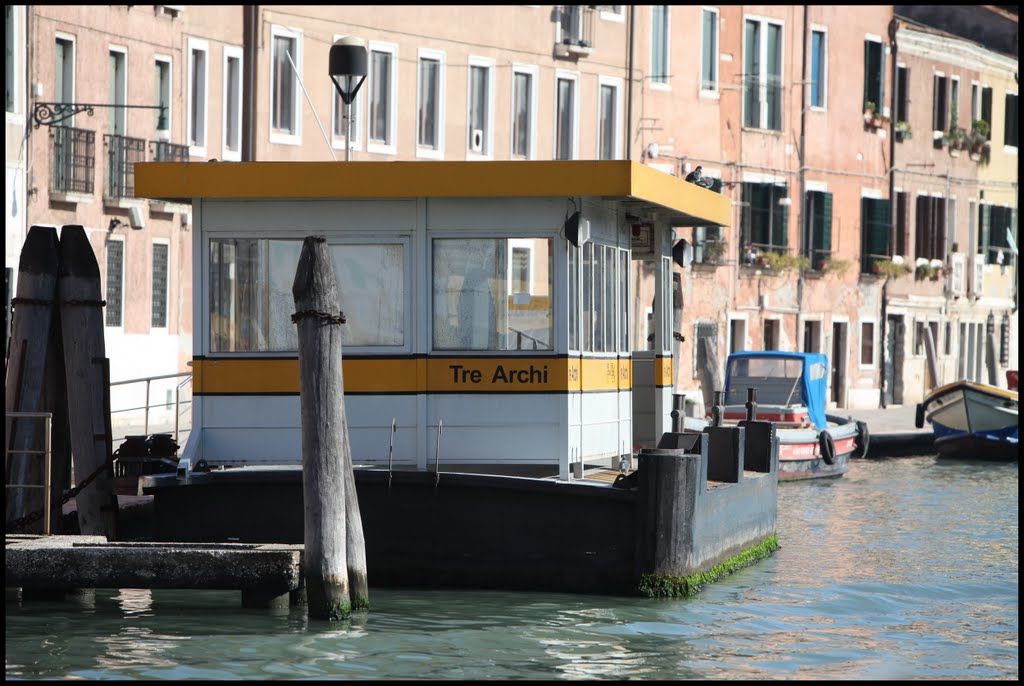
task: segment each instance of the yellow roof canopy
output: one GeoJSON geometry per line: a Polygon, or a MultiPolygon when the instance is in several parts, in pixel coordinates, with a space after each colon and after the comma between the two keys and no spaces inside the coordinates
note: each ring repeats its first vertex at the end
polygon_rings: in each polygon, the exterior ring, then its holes
{"type": "Polygon", "coordinates": [[[593,197],[621,200],[638,214],[677,226],[728,226],[731,206],[727,197],[644,165],[626,161],[566,161],[472,162],[418,161],[412,162],[154,162],[135,164],[135,197],[188,202],[195,198],[312,199],[428,198],[593,197]]]}

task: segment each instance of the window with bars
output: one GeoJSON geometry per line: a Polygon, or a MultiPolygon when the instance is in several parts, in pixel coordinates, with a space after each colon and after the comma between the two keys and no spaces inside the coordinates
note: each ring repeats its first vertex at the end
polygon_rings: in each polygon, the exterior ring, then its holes
{"type": "Polygon", "coordinates": [[[151,316],[151,326],[155,328],[167,328],[167,306],[168,284],[169,252],[169,245],[162,243],[154,243],[152,259],[152,293],[151,316]]]}
{"type": "Polygon", "coordinates": [[[124,260],[124,242],[119,240],[108,240],[106,247],[106,289],[105,324],[109,327],[121,327],[123,323],[123,282],[124,260]]]}

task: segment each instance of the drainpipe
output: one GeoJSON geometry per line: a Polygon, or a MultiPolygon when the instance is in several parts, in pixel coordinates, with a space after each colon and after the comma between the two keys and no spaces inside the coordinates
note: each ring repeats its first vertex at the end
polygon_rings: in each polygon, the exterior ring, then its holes
{"type": "Polygon", "coordinates": [[[259,28],[259,6],[245,4],[243,11],[243,79],[242,136],[242,145],[241,158],[243,162],[255,161],[256,157],[256,92],[260,33],[259,28]]]}
{"type": "MultiPolygon", "coordinates": [[[[798,255],[802,255],[805,249],[809,251],[813,260],[813,241],[810,246],[804,245],[809,218],[807,216],[807,205],[805,197],[806,134],[807,84],[808,20],[808,5],[803,5],[803,33],[801,85],[801,105],[800,128],[798,192],[797,196],[799,207],[801,230],[798,236],[798,255]]],[[[805,282],[803,269],[799,269],[797,285],[797,307],[800,312],[803,308],[803,295],[805,282]]],[[[800,335],[798,315],[798,326],[796,334],[798,339],[800,335]]]]}
{"type": "MultiPolygon", "coordinates": [[[[880,399],[879,403],[881,408],[887,408],[885,393],[886,377],[885,371],[887,342],[886,336],[887,312],[887,297],[889,279],[888,275],[882,285],[881,294],[880,335],[880,399]]],[[[897,81],[897,54],[898,50],[896,36],[899,24],[895,17],[889,22],[888,33],[890,39],[891,59],[890,121],[895,121],[897,102],[896,95],[897,81]]],[[[897,204],[895,200],[895,141],[894,130],[889,131],[889,167],[890,237],[889,254],[893,254],[892,233],[897,224],[896,218],[897,204]]]]}
{"type": "Polygon", "coordinates": [[[627,80],[628,85],[627,92],[627,115],[625,124],[626,132],[626,159],[631,161],[632,137],[633,84],[634,56],[634,48],[635,6],[630,4],[628,21],[629,25],[627,80]]]}

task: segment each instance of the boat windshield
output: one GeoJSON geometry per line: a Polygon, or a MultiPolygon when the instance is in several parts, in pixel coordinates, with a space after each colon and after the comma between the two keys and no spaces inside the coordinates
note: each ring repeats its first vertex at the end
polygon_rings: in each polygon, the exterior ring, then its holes
{"type": "Polygon", "coordinates": [[[757,388],[757,402],[761,404],[778,405],[806,405],[803,395],[801,380],[803,369],[803,360],[799,359],[777,357],[759,358],[742,357],[730,360],[727,373],[725,405],[741,405],[747,402],[747,388],[757,388]]]}

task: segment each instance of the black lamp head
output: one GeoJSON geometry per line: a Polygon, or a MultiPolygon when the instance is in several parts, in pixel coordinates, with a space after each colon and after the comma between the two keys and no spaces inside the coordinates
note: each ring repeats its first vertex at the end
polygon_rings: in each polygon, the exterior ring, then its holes
{"type": "Polygon", "coordinates": [[[367,51],[364,43],[360,38],[346,37],[335,42],[330,49],[329,58],[329,74],[345,104],[351,103],[367,74],[367,51]]]}

